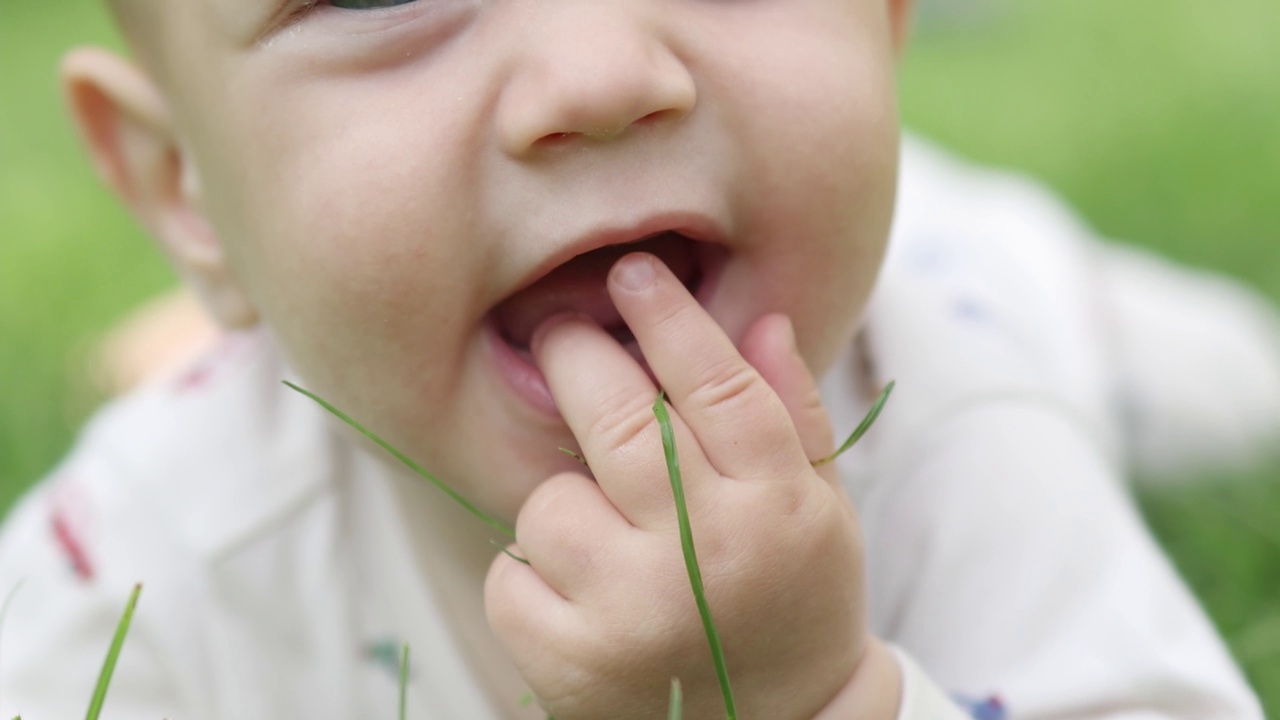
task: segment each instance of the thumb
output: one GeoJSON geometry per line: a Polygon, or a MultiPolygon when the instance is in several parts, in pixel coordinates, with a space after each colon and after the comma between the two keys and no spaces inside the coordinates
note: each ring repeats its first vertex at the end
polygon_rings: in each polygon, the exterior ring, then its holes
{"type": "MultiPolygon", "coordinates": [[[[835,448],[832,427],[815,380],[797,348],[792,323],[785,314],[770,314],[759,319],[747,330],[739,350],[746,361],[751,364],[781,399],[795,428],[806,456],[812,460],[828,456],[835,448]]],[[[830,483],[839,484],[833,463],[815,469],[830,483]]]]}

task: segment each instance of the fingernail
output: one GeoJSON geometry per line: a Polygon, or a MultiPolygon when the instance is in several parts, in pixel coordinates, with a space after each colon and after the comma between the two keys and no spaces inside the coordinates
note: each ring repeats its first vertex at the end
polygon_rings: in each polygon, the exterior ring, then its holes
{"type": "Polygon", "coordinates": [[[644,289],[652,283],[656,276],[655,261],[653,257],[646,253],[631,253],[616,262],[611,272],[614,282],[622,289],[634,292],[644,289]]]}

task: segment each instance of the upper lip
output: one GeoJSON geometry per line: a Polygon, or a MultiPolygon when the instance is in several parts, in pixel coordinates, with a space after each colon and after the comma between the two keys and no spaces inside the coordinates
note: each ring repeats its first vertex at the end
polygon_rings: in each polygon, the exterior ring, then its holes
{"type": "Polygon", "coordinates": [[[513,286],[505,297],[510,297],[534,284],[560,266],[578,256],[601,248],[639,241],[664,232],[677,233],[695,241],[717,244],[726,243],[727,234],[722,226],[707,215],[691,212],[667,212],[646,216],[643,220],[627,225],[602,226],[582,234],[534,267],[513,286]]]}

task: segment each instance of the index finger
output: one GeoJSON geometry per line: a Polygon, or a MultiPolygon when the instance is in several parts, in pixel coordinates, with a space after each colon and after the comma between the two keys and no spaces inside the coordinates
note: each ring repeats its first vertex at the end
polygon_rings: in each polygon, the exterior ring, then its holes
{"type": "Polygon", "coordinates": [[[782,401],[759,373],[743,357],[726,333],[657,257],[644,253],[631,253],[618,261],[609,275],[609,291],[618,310],[638,342],[647,363],[667,393],[673,406],[690,428],[711,464],[723,475],[741,479],[766,475],[773,478],[808,466],[797,432],[782,401]]]}

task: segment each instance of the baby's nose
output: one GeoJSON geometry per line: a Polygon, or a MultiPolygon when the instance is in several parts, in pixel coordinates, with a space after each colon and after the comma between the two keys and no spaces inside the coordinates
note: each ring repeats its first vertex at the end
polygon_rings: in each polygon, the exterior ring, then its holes
{"type": "Polygon", "coordinates": [[[505,152],[518,157],[536,149],[577,138],[603,140],[619,136],[638,125],[686,116],[696,104],[695,82],[688,69],[664,41],[660,31],[662,20],[630,3],[594,0],[535,3],[529,12],[530,21],[519,34],[527,40],[499,102],[497,122],[505,152]]]}

